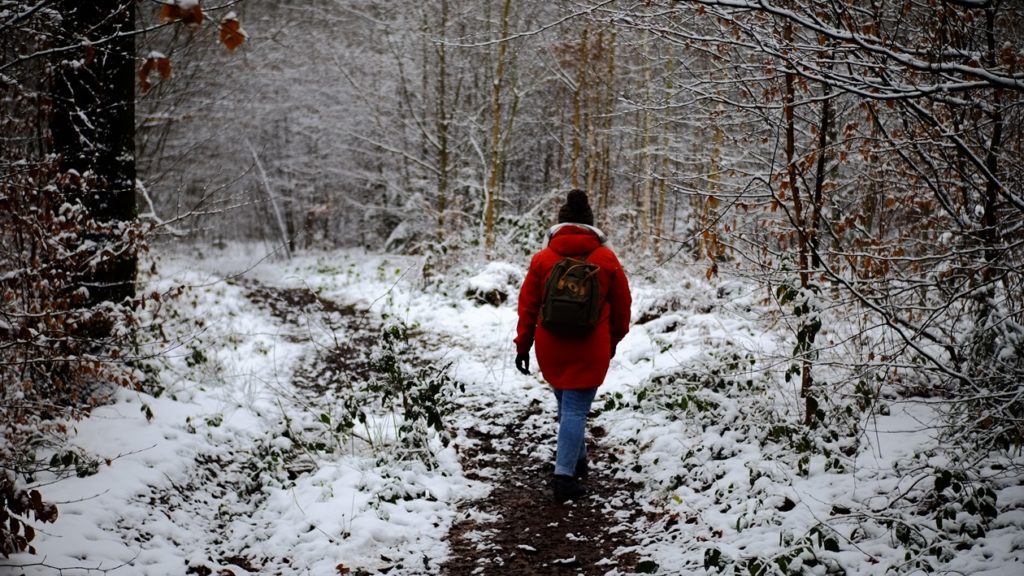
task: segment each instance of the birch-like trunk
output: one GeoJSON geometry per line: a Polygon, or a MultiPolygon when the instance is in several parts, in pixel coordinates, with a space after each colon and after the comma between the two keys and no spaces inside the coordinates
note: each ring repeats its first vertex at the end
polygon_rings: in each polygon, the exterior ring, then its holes
{"type": "Polygon", "coordinates": [[[486,194],[484,234],[485,238],[485,252],[490,253],[494,245],[494,229],[498,202],[500,198],[501,149],[502,119],[502,95],[509,24],[509,17],[511,0],[505,0],[503,7],[497,61],[493,83],[491,108],[492,116],[490,172],[488,177],[486,194]]]}

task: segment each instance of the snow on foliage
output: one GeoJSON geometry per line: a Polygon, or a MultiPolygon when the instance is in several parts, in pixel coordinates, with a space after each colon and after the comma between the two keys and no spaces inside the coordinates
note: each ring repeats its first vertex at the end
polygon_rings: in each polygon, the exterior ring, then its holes
{"type": "MultiPolygon", "coordinates": [[[[130,562],[132,574],[165,574],[190,569],[250,573],[334,573],[338,566],[355,571],[407,574],[436,573],[448,553],[445,536],[467,500],[485,495],[487,484],[465,478],[456,448],[472,442],[463,431],[488,429],[488,413],[457,408],[471,397],[486,403],[489,411],[514,410],[513,396],[555,405],[538,376],[522,377],[512,368],[515,299],[483,307],[460,298],[463,289],[509,289],[517,284],[527,264],[499,263],[445,278],[423,290],[422,259],[344,251],[275,263],[247,257],[237,248],[200,257],[168,257],[147,285],[158,292],[185,282],[190,290],[168,305],[171,319],[156,340],[167,342],[167,354],[142,393],[125,391],[78,426],[74,445],[101,462],[91,477],[63,479],[46,490],[62,504],[61,519],[35,540],[48,565],[109,568],[130,562]],[[441,428],[455,435],[447,446],[442,431],[427,431],[426,458],[404,458],[397,429],[408,415],[386,422],[374,408],[361,425],[338,430],[353,374],[323,361],[337,355],[376,362],[390,353],[370,324],[381,320],[407,326],[409,347],[396,339],[390,357],[403,371],[447,365],[446,373],[463,386],[441,428]],[[224,276],[248,269],[243,280],[224,282],[224,276]]],[[[1024,492],[1019,485],[1020,455],[986,454],[972,462],[977,475],[966,474],[939,440],[940,413],[933,404],[836,392],[827,415],[804,426],[798,390],[774,363],[792,345],[793,335],[780,328],[760,289],[738,281],[709,283],[698,268],[676,267],[630,278],[635,294],[634,327],[621,346],[597,400],[595,424],[608,433],[600,441],[616,457],[597,471],[638,484],[646,518],[634,524],[646,574],[855,574],[953,572],[1009,576],[1018,573],[1024,492]]],[[[31,565],[33,557],[15,554],[8,563],[31,565]]],[[[45,574],[43,567],[26,566],[25,574],[45,574]]],[[[538,448],[539,457],[550,456],[551,446],[538,448]]],[[[621,574],[609,561],[606,574],[621,574]]]]}
{"type": "Polygon", "coordinates": [[[517,294],[524,277],[523,269],[506,262],[490,262],[479,272],[468,278],[465,282],[465,288],[464,292],[467,297],[478,302],[496,305],[504,303],[513,294],[517,294]]]}

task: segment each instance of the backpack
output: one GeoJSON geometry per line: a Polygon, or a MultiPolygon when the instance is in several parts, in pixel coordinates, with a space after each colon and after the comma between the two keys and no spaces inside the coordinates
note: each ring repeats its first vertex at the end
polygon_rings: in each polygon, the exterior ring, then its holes
{"type": "Polygon", "coordinates": [[[581,337],[589,333],[598,323],[602,306],[600,298],[599,266],[586,261],[587,254],[583,260],[566,256],[555,264],[546,282],[540,309],[540,324],[549,331],[560,336],[581,337]]]}

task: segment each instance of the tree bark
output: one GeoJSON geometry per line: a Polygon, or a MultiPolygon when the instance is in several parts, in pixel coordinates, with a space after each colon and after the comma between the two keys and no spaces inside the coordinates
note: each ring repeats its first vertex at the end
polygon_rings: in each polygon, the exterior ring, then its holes
{"type": "MultiPolygon", "coordinates": [[[[794,117],[795,97],[795,73],[788,70],[785,74],[785,89],[783,102],[785,130],[785,149],[787,164],[787,174],[788,190],[792,197],[794,224],[796,230],[798,246],[798,272],[801,290],[806,291],[809,286],[809,275],[808,242],[804,217],[804,208],[798,185],[798,168],[795,153],[795,121],[794,117]]],[[[808,340],[797,343],[802,346],[800,395],[805,401],[805,425],[812,422],[817,403],[810,393],[813,383],[811,371],[811,361],[808,356],[812,345],[811,337],[805,336],[808,340]]],[[[791,26],[787,24],[784,33],[785,42],[792,42],[793,35],[791,26]]]]}
{"type": "Polygon", "coordinates": [[[442,41],[437,46],[438,66],[436,116],[436,127],[438,135],[438,149],[437,153],[438,169],[438,180],[437,203],[438,214],[439,240],[447,229],[445,218],[448,207],[448,198],[450,163],[449,136],[449,119],[448,102],[446,49],[445,42],[447,36],[448,18],[448,0],[441,0],[441,20],[439,25],[442,41]]]}
{"type": "MultiPolygon", "coordinates": [[[[996,211],[999,203],[1000,184],[997,179],[1003,136],[1004,119],[1002,112],[1003,107],[1002,88],[996,88],[993,92],[989,115],[992,131],[985,153],[985,165],[988,173],[986,178],[984,206],[982,219],[983,237],[985,245],[983,278],[986,284],[994,277],[993,266],[998,257],[997,245],[999,241],[998,219],[996,211]]],[[[987,46],[986,63],[994,68],[997,62],[995,28],[996,8],[989,6],[986,10],[986,42],[987,46]]]]}
{"type": "Polygon", "coordinates": [[[503,5],[501,26],[498,47],[498,56],[493,84],[492,97],[492,121],[490,174],[488,179],[485,212],[485,251],[489,253],[494,245],[494,230],[499,192],[500,174],[502,169],[501,162],[501,142],[502,108],[501,103],[502,87],[505,71],[505,64],[511,0],[505,0],[503,5]]]}
{"type": "Polygon", "coordinates": [[[811,221],[809,233],[809,242],[811,254],[811,267],[817,269],[822,266],[819,247],[819,238],[821,227],[824,186],[828,156],[827,152],[828,140],[828,135],[831,130],[832,119],[831,106],[831,89],[826,85],[824,97],[822,104],[818,138],[818,150],[811,221]]]}
{"type": "Polygon", "coordinates": [[[589,50],[588,41],[589,30],[585,28],[582,30],[577,60],[577,80],[573,97],[573,136],[570,166],[570,183],[572,188],[580,188],[580,180],[579,167],[582,150],[582,140],[584,132],[583,113],[583,100],[587,85],[586,65],[588,58],[587,54],[589,50]]]}
{"type": "Polygon", "coordinates": [[[651,66],[648,48],[645,46],[644,52],[643,75],[643,106],[640,130],[641,130],[640,192],[639,207],[640,248],[645,253],[649,251],[652,228],[651,223],[651,207],[654,182],[654,162],[652,149],[651,118],[652,114],[651,77],[651,66]]]}
{"type": "Polygon", "coordinates": [[[611,181],[611,149],[612,129],[615,105],[615,48],[616,36],[613,31],[609,37],[607,53],[606,70],[606,79],[602,96],[602,112],[603,116],[601,154],[602,159],[601,174],[598,184],[599,188],[598,197],[598,207],[600,227],[606,227],[610,221],[609,206],[610,201],[609,196],[611,181]]]}
{"type": "Polygon", "coordinates": [[[120,224],[133,222],[137,215],[135,196],[136,171],[134,138],[135,0],[112,0],[89,2],[62,0],[56,5],[63,19],[59,32],[61,45],[82,47],[70,53],[61,51],[54,62],[53,114],[50,124],[53,151],[58,155],[68,197],[82,203],[97,231],[87,232],[81,240],[96,244],[103,257],[81,273],[79,283],[89,291],[88,306],[104,302],[120,302],[135,295],[137,255],[130,243],[126,246],[120,224]]]}

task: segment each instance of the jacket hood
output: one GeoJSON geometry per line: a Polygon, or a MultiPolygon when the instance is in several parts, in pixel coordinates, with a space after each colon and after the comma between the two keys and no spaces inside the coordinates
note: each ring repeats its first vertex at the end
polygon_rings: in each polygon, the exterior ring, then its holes
{"type": "Polygon", "coordinates": [[[547,237],[549,241],[559,232],[567,228],[578,228],[590,231],[592,233],[597,237],[601,245],[607,244],[607,236],[599,229],[597,227],[585,224],[575,223],[561,223],[551,227],[547,233],[547,237]]]}
{"type": "Polygon", "coordinates": [[[574,256],[592,252],[607,242],[607,238],[601,230],[590,225],[575,223],[561,223],[551,228],[548,232],[548,246],[557,253],[567,256],[574,256]]]}

